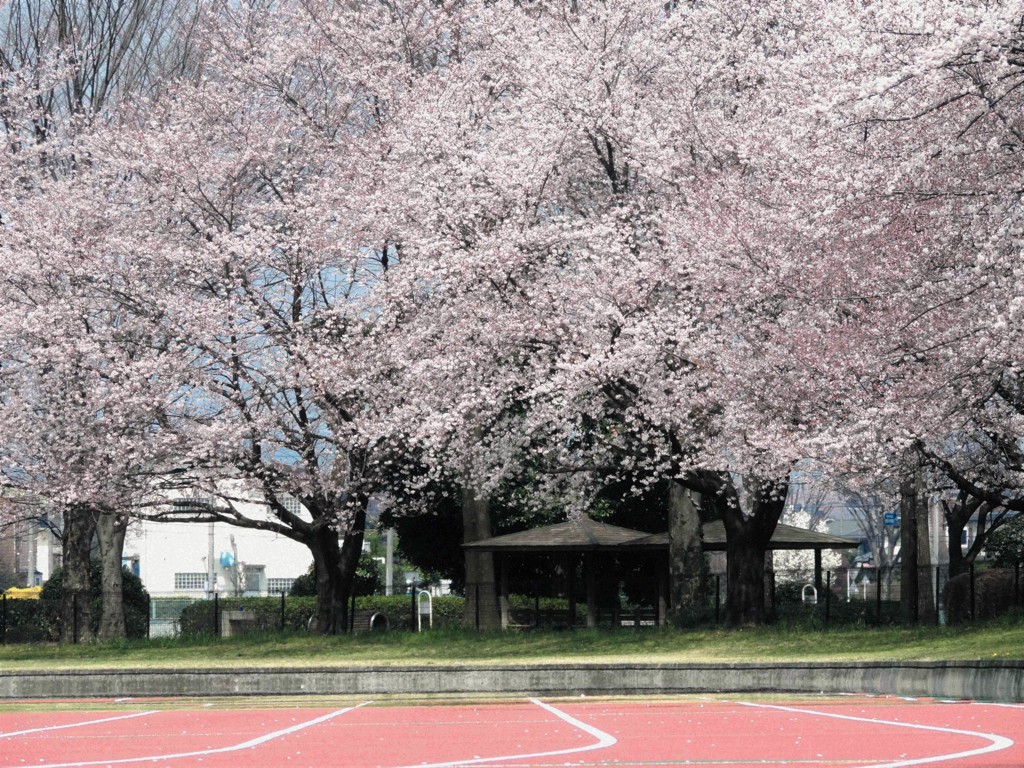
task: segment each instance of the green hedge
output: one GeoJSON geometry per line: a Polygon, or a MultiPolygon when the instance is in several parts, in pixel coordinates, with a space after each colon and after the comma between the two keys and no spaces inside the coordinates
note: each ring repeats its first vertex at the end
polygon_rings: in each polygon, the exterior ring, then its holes
{"type": "MultiPolygon", "coordinates": [[[[281,621],[281,597],[220,598],[217,602],[218,610],[252,612],[256,616],[252,629],[256,631],[306,631],[316,609],[316,599],[311,597],[287,597],[284,602],[284,627],[281,621]]],[[[358,597],[356,601],[357,615],[380,613],[387,617],[389,629],[409,630],[413,625],[412,601],[408,595],[358,597]]],[[[179,625],[181,636],[214,635],[217,630],[213,615],[214,601],[202,600],[191,603],[182,610],[179,625]]],[[[448,628],[461,626],[464,599],[460,597],[444,596],[433,598],[433,628],[448,628]]]]}
{"type": "MultiPolygon", "coordinates": [[[[122,568],[122,602],[125,618],[125,629],[127,638],[144,638],[148,636],[149,624],[149,595],[140,579],[126,568],[122,568]]],[[[40,602],[58,606],[55,612],[44,611],[44,617],[49,623],[47,630],[52,639],[58,639],[63,632],[61,611],[59,607],[64,595],[63,576],[62,569],[58,568],[44,584],[40,597],[40,602]]],[[[91,628],[93,632],[98,631],[102,610],[102,592],[101,569],[98,563],[92,563],[90,573],[90,591],[92,600],[90,606],[91,628]]]]}
{"type": "MultiPolygon", "coordinates": [[[[997,568],[989,570],[976,572],[974,582],[974,620],[990,619],[1010,612],[1020,600],[1024,585],[1017,583],[1017,575],[1013,568],[997,568]]],[[[971,573],[964,573],[950,580],[945,589],[947,620],[949,624],[961,624],[971,620],[971,573]]]]}
{"type": "MultiPolygon", "coordinates": [[[[219,611],[240,611],[250,612],[256,616],[252,630],[270,632],[283,630],[290,631],[307,630],[310,617],[315,613],[315,598],[303,597],[290,597],[285,599],[284,614],[284,628],[282,624],[281,597],[230,597],[220,598],[215,602],[219,611]]],[[[215,600],[200,600],[190,604],[181,611],[179,622],[179,631],[182,636],[212,635],[218,632],[214,616],[215,600]]]]}
{"type": "Polygon", "coordinates": [[[59,601],[36,599],[8,599],[4,601],[5,620],[3,638],[8,643],[49,642],[58,640],[60,636],[60,612],[61,606],[59,601]]]}
{"type": "MultiPolygon", "coordinates": [[[[369,596],[356,599],[356,612],[364,615],[377,613],[386,615],[390,629],[408,630],[414,628],[414,617],[411,597],[407,595],[394,595],[392,596],[369,596]]],[[[456,596],[439,596],[432,599],[433,620],[432,628],[453,628],[461,626],[464,599],[456,596]]]]}
{"type": "MultiPolygon", "coordinates": [[[[57,569],[44,586],[39,599],[6,599],[6,618],[3,630],[3,641],[9,643],[32,642],[50,642],[60,640],[63,632],[61,606],[64,590],[61,570],[57,569]]],[[[122,597],[127,638],[147,638],[149,626],[149,596],[140,580],[128,571],[124,569],[122,597]]],[[[98,630],[102,609],[101,579],[99,566],[94,564],[91,573],[91,592],[89,610],[93,633],[98,630]]]]}

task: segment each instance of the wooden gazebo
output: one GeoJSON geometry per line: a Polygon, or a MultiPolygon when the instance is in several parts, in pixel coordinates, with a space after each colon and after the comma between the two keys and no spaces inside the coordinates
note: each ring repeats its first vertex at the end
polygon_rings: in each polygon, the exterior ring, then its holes
{"type": "MultiPolygon", "coordinates": [[[[498,592],[502,607],[503,623],[508,618],[508,557],[517,554],[543,554],[564,562],[570,581],[568,592],[570,616],[574,616],[576,607],[571,580],[577,559],[582,559],[586,586],[587,626],[596,626],[598,619],[598,561],[600,557],[620,554],[649,552],[659,557],[668,553],[670,541],[668,532],[652,534],[594,521],[586,517],[464,544],[464,548],[495,553],[499,559],[499,577],[498,592]]],[[[821,551],[825,549],[847,549],[859,546],[857,540],[825,534],[778,523],[768,549],[811,549],[815,551],[815,582],[821,584],[821,551]]],[[[719,520],[702,526],[703,547],[704,551],[726,551],[726,534],[724,524],[719,520]]],[[[664,604],[667,591],[667,565],[664,577],[658,580],[658,624],[664,624],[666,617],[664,604]]]]}

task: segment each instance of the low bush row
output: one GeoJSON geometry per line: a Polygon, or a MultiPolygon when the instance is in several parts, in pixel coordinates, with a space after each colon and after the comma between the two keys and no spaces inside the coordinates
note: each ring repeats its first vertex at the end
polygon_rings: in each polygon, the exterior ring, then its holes
{"type": "MultiPolygon", "coordinates": [[[[249,629],[253,631],[302,631],[311,627],[315,615],[316,599],[312,597],[245,597],[241,598],[220,598],[216,601],[204,600],[192,603],[182,610],[179,621],[179,630],[184,637],[218,632],[214,617],[215,605],[217,611],[244,611],[253,615],[249,629]]],[[[378,614],[386,616],[388,628],[408,630],[414,626],[415,618],[410,597],[406,595],[357,597],[355,606],[357,630],[365,628],[371,615],[378,614]]],[[[433,597],[432,606],[433,615],[432,624],[436,629],[461,626],[464,599],[456,596],[433,597]]]]}

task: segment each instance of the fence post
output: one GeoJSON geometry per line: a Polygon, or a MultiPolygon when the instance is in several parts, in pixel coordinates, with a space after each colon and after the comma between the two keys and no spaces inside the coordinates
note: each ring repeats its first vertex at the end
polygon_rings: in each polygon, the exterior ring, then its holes
{"type": "Polygon", "coordinates": [[[1014,565],[1014,605],[1021,605],[1021,565],[1019,560],[1014,565]]]}
{"type": "Polygon", "coordinates": [[[475,622],[474,626],[476,630],[480,630],[480,592],[479,583],[473,585],[475,597],[474,603],[475,613],[475,622]]]}
{"type": "Polygon", "coordinates": [[[152,598],[147,592],[146,597],[146,638],[149,639],[151,634],[152,608],[152,598]]]}
{"type": "Polygon", "coordinates": [[[972,561],[970,568],[970,615],[972,622],[976,620],[976,585],[975,576],[976,576],[974,563],[972,561]]]}
{"type": "Polygon", "coordinates": [[[1015,600],[1015,604],[1021,604],[1020,577],[1021,564],[1018,560],[1015,564],[1014,594],[1015,600]]]}
{"type": "Polygon", "coordinates": [[[540,624],[540,603],[539,588],[536,582],[534,584],[534,628],[539,630],[540,624]]]}
{"type": "Polygon", "coordinates": [[[283,590],[281,593],[280,622],[280,628],[282,632],[285,630],[286,620],[286,595],[283,590]]]}
{"type": "Polygon", "coordinates": [[[0,609],[0,644],[6,644],[7,618],[7,599],[6,594],[0,595],[0,603],[2,603],[2,609],[0,609]]]}
{"type": "Polygon", "coordinates": [[[612,604],[612,614],[611,623],[614,628],[619,629],[621,628],[621,602],[618,590],[616,585],[615,593],[616,592],[614,600],[612,604]]]}
{"type": "Polygon", "coordinates": [[[356,593],[354,588],[350,600],[350,610],[349,614],[350,618],[348,622],[348,633],[354,633],[355,627],[356,599],[356,593]]]}
{"type": "Polygon", "coordinates": [[[213,608],[213,629],[215,638],[220,636],[219,607],[219,593],[214,593],[213,608]]]}
{"type": "MultiPolygon", "coordinates": [[[[410,588],[411,604],[411,615],[410,613],[411,622],[410,627],[411,631],[417,631],[417,587],[415,583],[412,583],[410,588]]],[[[479,607],[479,594],[478,592],[477,604],[479,607]]],[[[477,621],[477,628],[479,628],[479,618],[477,621]]]]}
{"type": "Polygon", "coordinates": [[[945,611],[942,601],[943,592],[941,586],[941,566],[936,564],[935,571],[935,607],[936,625],[941,626],[945,623],[943,619],[945,611]]]}
{"type": "Polygon", "coordinates": [[[715,578],[715,623],[720,624],[721,589],[721,575],[716,573],[715,578]]]}
{"type": "Polygon", "coordinates": [[[830,570],[826,571],[825,592],[825,625],[828,626],[830,619],[831,591],[831,578],[832,574],[830,570]]]}
{"type": "Polygon", "coordinates": [[[78,592],[73,592],[72,597],[72,644],[77,644],[79,631],[78,629],[79,619],[78,592]]]}
{"type": "Polygon", "coordinates": [[[882,626],[881,610],[882,600],[881,601],[882,591],[882,567],[879,567],[876,571],[876,626],[882,626]]]}

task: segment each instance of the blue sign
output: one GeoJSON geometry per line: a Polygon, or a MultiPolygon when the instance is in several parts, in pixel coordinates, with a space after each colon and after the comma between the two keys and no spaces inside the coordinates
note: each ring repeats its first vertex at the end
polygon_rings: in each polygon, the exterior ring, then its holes
{"type": "Polygon", "coordinates": [[[894,512],[885,512],[884,515],[884,526],[897,526],[899,523],[899,517],[898,513],[894,512]]]}

